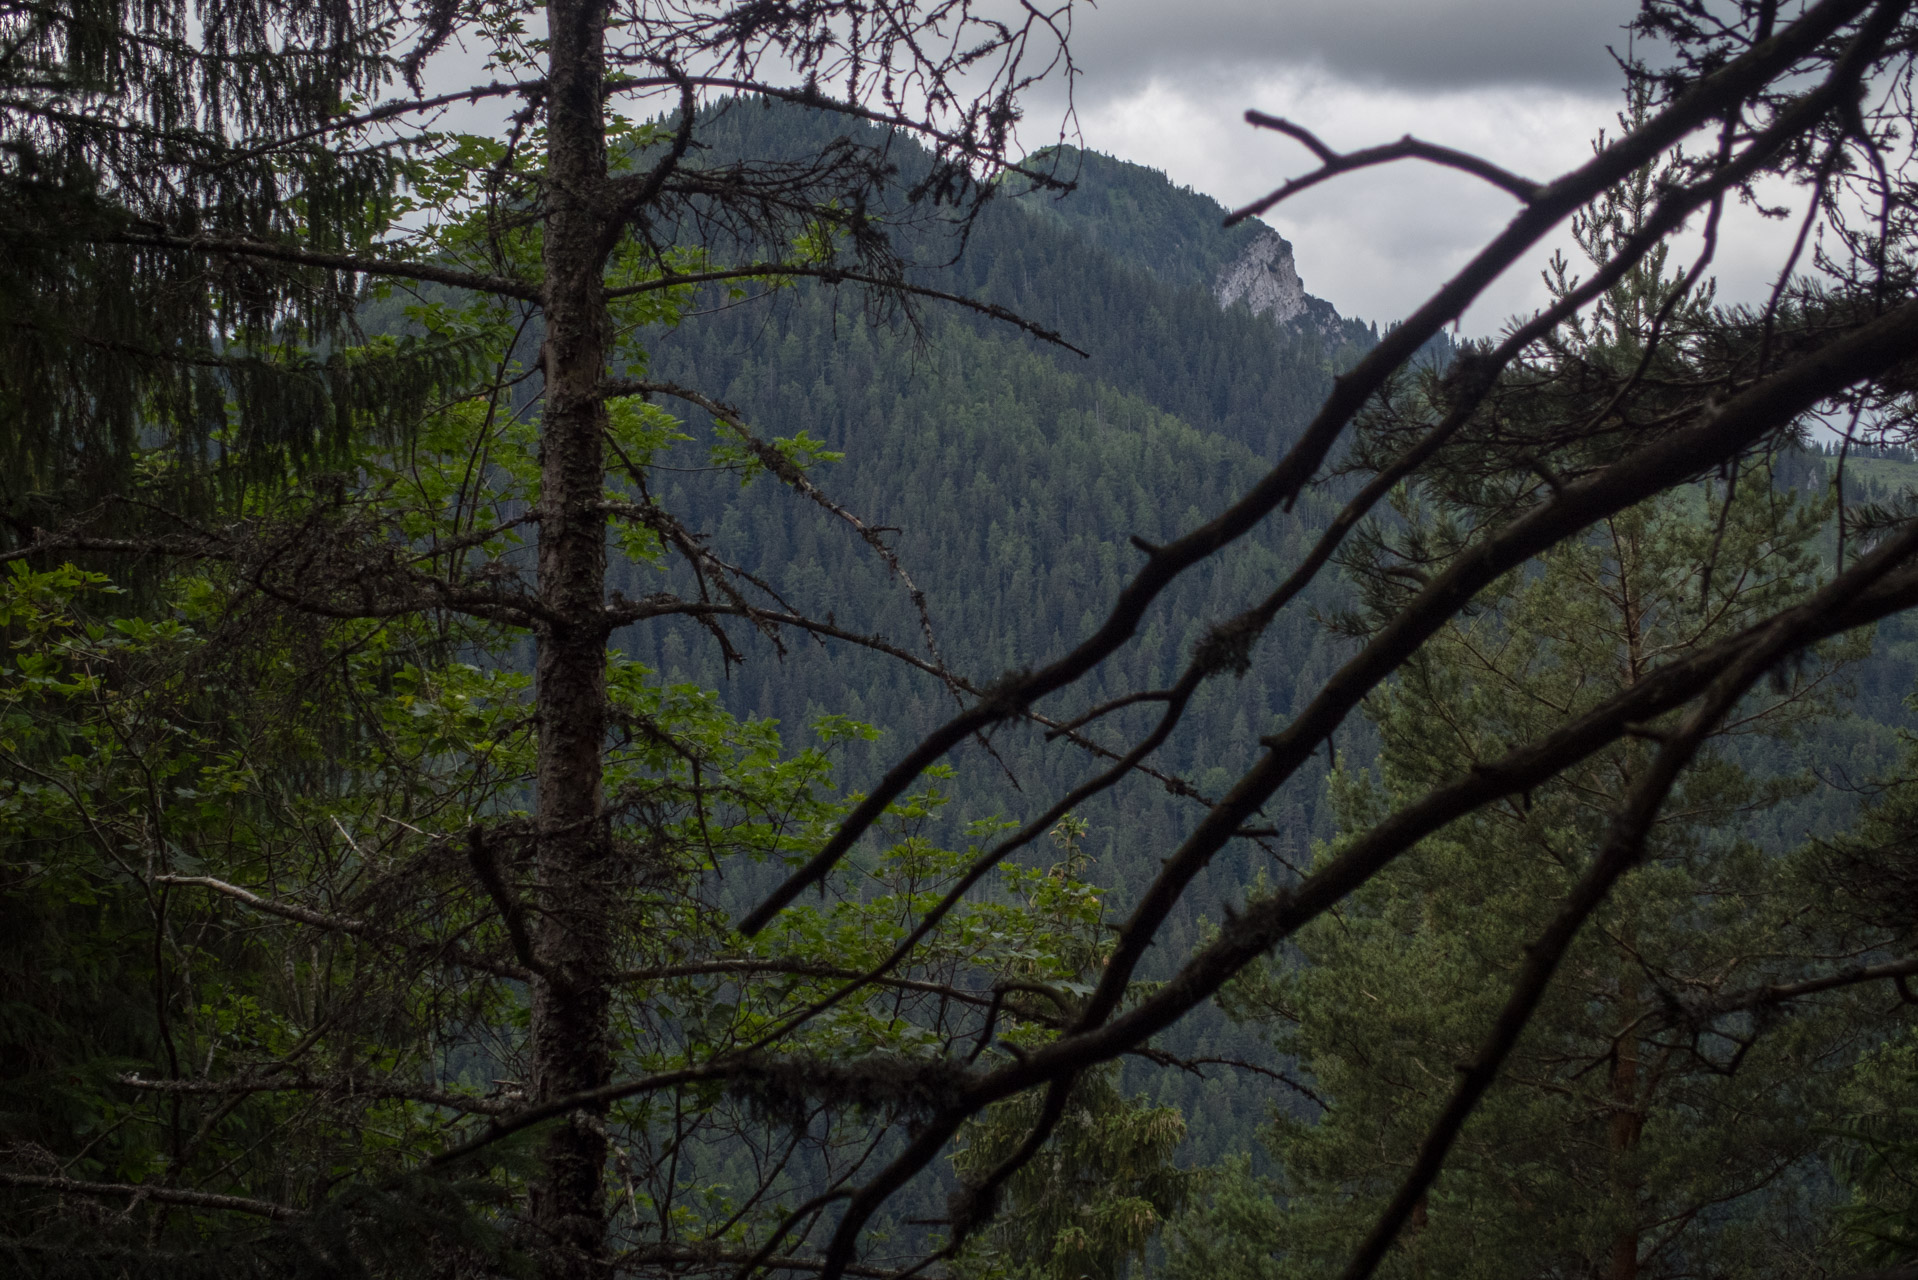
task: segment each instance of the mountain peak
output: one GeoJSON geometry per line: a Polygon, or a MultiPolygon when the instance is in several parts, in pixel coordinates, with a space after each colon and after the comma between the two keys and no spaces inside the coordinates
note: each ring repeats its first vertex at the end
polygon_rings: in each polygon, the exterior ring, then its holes
{"type": "Polygon", "coordinates": [[[1059,147],[1031,159],[1049,165],[1062,177],[1074,181],[1074,191],[1063,197],[1034,194],[1027,207],[1066,223],[1087,240],[1172,284],[1204,287],[1226,309],[1243,299],[1255,315],[1268,316],[1281,325],[1301,324],[1331,336],[1345,325],[1332,303],[1308,295],[1297,272],[1291,244],[1270,227],[1253,219],[1228,229],[1222,225],[1228,209],[1209,196],[1175,183],[1164,172],[1091,151],[1059,147]]]}

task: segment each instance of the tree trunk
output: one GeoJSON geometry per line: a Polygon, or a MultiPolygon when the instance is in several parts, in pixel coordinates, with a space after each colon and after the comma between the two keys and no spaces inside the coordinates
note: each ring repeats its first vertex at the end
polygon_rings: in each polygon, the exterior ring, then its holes
{"type": "MultiPolygon", "coordinates": [[[[537,636],[537,867],[542,912],[535,947],[542,971],[532,982],[531,1050],[534,1097],[544,1100],[602,1086],[612,1079],[607,973],[612,945],[612,900],[601,786],[605,722],[604,612],[603,405],[598,391],[610,342],[602,287],[603,225],[594,204],[607,176],[602,105],[604,8],[597,0],[553,0],[548,6],[548,210],[544,221],[545,323],[538,592],[548,616],[537,636]]],[[[578,1110],[554,1131],[543,1149],[543,1178],[531,1205],[549,1280],[584,1280],[607,1275],[603,1176],[608,1147],[602,1106],[578,1110]]]]}
{"type": "MultiPolygon", "coordinates": [[[[1429,1224],[1429,1195],[1421,1195],[1414,1205],[1407,1224],[1406,1241],[1408,1246],[1416,1249],[1429,1224]]],[[[1429,1273],[1426,1256],[1421,1249],[1415,1253],[1413,1272],[1415,1280],[1425,1280],[1429,1273]]]]}
{"type": "Polygon", "coordinates": [[[1625,1168],[1637,1146],[1643,1125],[1638,1096],[1639,1050],[1635,1031],[1629,1030],[1614,1042],[1609,1082],[1612,1107],[1608,1134],[1612,1168],[1613,1198],[1620,1219],[1613,1236],[1608,1280],[1637,1280],[1639,1269],[1639,1235],[1636,1218],[1637,1182],[1625,1168]]]}

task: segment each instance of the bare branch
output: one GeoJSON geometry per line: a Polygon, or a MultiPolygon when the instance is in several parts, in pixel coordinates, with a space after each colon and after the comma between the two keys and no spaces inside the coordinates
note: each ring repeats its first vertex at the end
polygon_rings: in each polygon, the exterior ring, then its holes
{"type": "Polygon", "coordinates": [[[1243,118],[1254,126],[1275,130],[1304,143],[1322,162],[1321,168],[1288,182],[1265,197],[1230,212],[1223,225],[1229,227],[1262,214],[1295,195],[1340,174],[1404,159],[1419,159],[1472,174],[1528,203],[1537,197],[1543,185],[1510,172],[1478,156],[1419,140],[1408,134],[1395,142],[1348,153],[1334,152],[1307,129],[1288,120],[1248,109],[1243,118]]]}
{"type": "Polygon", "coordinates": [[[488,845],[482,828],[476,824],[467,833],[468,857],[476,877],[492,900],[506,930],[515,954],[526,971],[553,979],[554,975],[538,958],[527,927],[525,908],[506,883],[500,869],[496,850],[488,845]]]}
{"type": "Polygon", "coordinates": [[[803,630],[825,638],[846,641],[887,655],[943,680],[950,676],[943,668],[880,637],[856,632],[798,614],[758,608],[750,605],[685,600],[671,596],[651,596],[638,601],[616,600],[604,610],[607,620],[615,627],[653,618],[679,616],[696,618],[737,617],[754,622],[803,630]]]}
{"type": "MultiPolygon", "coordinates": [[[[926,121],[895,111],[882,111],[819,92],[816,85],[797,89],[744,78],[708,75],[688,77],[693,84],[703,88],[716,88],[749,95],[757,95],[853,118],[933,139],[947,149],[976,159],[987,160],[1007,172],[1016,173],[1047,189],[1070,190],[1070,186],[1046,171],[1009,162],[974,139],[933,127],[926,121]]],[[[637,79],[609,81],[609,90],[616,91],[645,86],[659,87],[672,81],[637,79]]]]}
{"type": "Polygon", "coordinates": [[[773,974],[856,981],[863,985],[877,985],[934,995],[978,1007],[992,1007],[996,1003],[1024,1019],[1046,1025],[1059,1025],[1055,1017],[996,1001],[994,993],[1008,988],[1008,984],[999,984],[991,991],[971,990],[928,980],[880,975],[855,969],[810,961],[752,957],[741,957],[700,961],[623,971],[608,976],[607,981],[614,984],[662,981],[692,977],[773,974]]]}
{"type": "Polygon", "coordinates": [[[609,250],[635,212],[647,206],[659,195],[667,180],[679,166],[691,145],[697,110],[694,82],[677,68],[668,64],[663,68],[680,89],[679,120],[670,143],[664,152],[645,174],[612,181],[610,188],[613,206],[606,220],[602,250],[609,250]]]}
{"type": "MultiPolygon", "coordinates": [[[[1350,371],[1337,379],[1334,391],[1285,458],[1238,501],[1208,523],[1151,552],[1147,563],[1122,591],[1101,627],[1065,656],[1004,687],[943,725],[894,765],[813,858],[738,923],[741,931],[751,936],[809,885],[816,883],[925,769],[980,729],[1020,713],[1023,708],[1080,678],[1134,636],[1148,606],[1175,578],[1249,532],[1269,514],[1295,499],[1353,418],[1371,398],[1435,334],[1557,224],[1816,47],[1819,42],[1870,5],[1870,0],[1823,0],[1780,33],[1709,76],[1650,121],[1611,144],[1584,165],[1543,188],[1498,237],[1350,371]]],[[[1800,99],[1792,111],[1817,113],[1831,109],[1864,71],[1856,64],[1839,67],[1826,82],[1800,99]]],[[[1746,149],[1748,156],[1776,153],[1791,137],[1769,133],[1746,149]]]]}
{"type": "Polygon", "coordinates": [[[108,241],[138,247],[164,248],[211,255],[259,259],[388,278],[416,280],[533,302],[541,300],[541,286],[521,280],[469,272],[415,261],[305,250],[293,245],[231,237],[183,236],[154,231],[114,233],[108,241]]]}
{"type": "Polygon", "coordinates": [[[362,921],[316,911],[285,902],[264,898],[248,890],[211,877],[161,875],[153,877],[153,883],[207,888],[263,913],[376,942],[388,943],[450,963],[522,982],[530,976],[528,970],[490,960],[452,944],[400,937],[362,921]]]}
{"type": "Polygon", "coordinates": [[[155,1093],[227,1097],[272,1092],[308,1092],[329,1094],[336,1097],[419,1102],[472,1114],[494,1115],[510,1113],[517,1105],[508,1099],[488,1098],[433,1089],[411,1087],[363,1077],[312,1077],[304,1075],[268,1078],[149,1080],[134,1074],[117,1077],[120,1085],[155,1093]]]}
{"type": "Polygon", "coordinates": [[[672,383],[628,380],[608,383],[603,390],[608,397],[666,395],[697,405],[731,430],[772,474],[852,529],[884,561],[890,574],[904,585],[917,612],[931,661],[929,669],[956,691],[956,686],[939,651],[924,593],[915,584],[894,551],[877,530],[825,494],[797,464],[751,430],[737,410],[695,390],[672,383]]]}
{"type": "Polygon", "coordinates": [[[212,171],[260,157],[315,138],[355,130],[410,114],[428,111],[461,102],[477,102],[491,97],[540,94],[545,84],[543,78],[521,82],[496,82],[432,96],[393,100],[359,114],[337,116],[321,125],[224,154],[204,166],[212,171]]]}
{"type": "Polygon", "coordinates": [[[604,296],[609,300],[683,286],[742,279],[812,278],[828,284],[855,283],[886,291],[946,302],[1009,324],[1036,337],[1089,359],[1089,353],[1065,340],[1059,333],[1029,320],[1000,305],[912,283],[900,279],[842,267],[795,262],[769,261],[710,271],[663,275],[640,283],[607,289],[604,296]]]}
{"type": "Polygon", "coordinates": [[[0,554],[0,564],[51,553],[81,552],[139,555],[161,555],[182,558],[225,558],[205,544],[194,540],[171,538],[154,538],[132,539],[89,537],[84,535],[50,534],[42,530],[36,530],[34,539],[29,545],[0,554]]]}
{"type": "Polygon", "coordinates": [[[1728,993],[1698,1002],[1682,1002],[1679,1013],[1688,1020],[1704,1019],[1725,1014],[1774,1007],[1810,996],[1861,984],[1918,976],[1918,956],[1878,964],[1853,966],[1829,974],[1792,983],[1773,984],[1728,993]]]}
{"type": "Polygon", "coordinates": [[[236,1196],[202,1192],[145,1184],[116,1184],[87,1182],[61,1177],[21,1174],[0,1170],[0,1185],[43,1190],[100,1198],[126,1198],[184,1207],[234,1212],[284,1221],[302,1217],[299,1212],[278,1204],[236,1196]]]}

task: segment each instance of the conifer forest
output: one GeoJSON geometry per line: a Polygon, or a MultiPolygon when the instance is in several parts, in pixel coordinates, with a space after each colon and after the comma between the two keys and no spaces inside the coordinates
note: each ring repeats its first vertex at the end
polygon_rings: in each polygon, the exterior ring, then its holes
{"type": "Polygon", "coordinates": [[[1918,1280],[1918,0],[1637,0],[1615,49],[1615,119],[1561,172],[1527,172],[1421,134],[1340,149],[1327,121],[1244,113],[1284,160],[1239,209],[1084,143],[1073,105],[1098,7],[1079,0],[0,0],[0,1276],[55,1280],[842,1280],[1918,1280]],[[1439,169],[1497,196],[1503,218],[1402,317],[1354,317],[1305,289],[1291,244],[1263,219],[1299,196],[1439,169]],[[1461,317],[1553,245],[1539,305],[1470,329],[1461,317]],[[1717,286],[1752,218],[1777,229],[1755,297],[1717,286]]]}

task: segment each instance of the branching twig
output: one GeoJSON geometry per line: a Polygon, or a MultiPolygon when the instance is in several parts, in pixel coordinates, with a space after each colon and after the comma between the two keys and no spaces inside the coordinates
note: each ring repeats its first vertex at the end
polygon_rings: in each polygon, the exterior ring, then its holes
{"type": "Polygon", "coordinates": [[[22,1174],[0,1170],[0,1185],[42,1190],[99,1198],[126,1198],[184,1207],[233,1212],[284,1221],[302,1216],[299,1212],[279,1204],[237,1196],[194,1191],[146,1184],[120,1184],[87,1182],[62,1177],[22,1174]]]}
{"type": "Polygon", "coordinates": [[[1228,227],[1266,212],[1292,196],[1342,174],[1403,159],[1419,159],[1472,174],[1528,203],[1537,197],[1543,185],[1510,172],[1476,155],[1418,140],[1407,133],[1398,141],[1347,153],[1335,152],[1302,125],[1255,110],[1246,110],[1243,118],[1253,126],[1275,130],[1302,142],[1321,162],[1321,168],[1288,182],[1270,194],[1230,213],[1224,223],[1228,227]]]}
{"type": "Polygon", "coordinates": [[[1477,1056],[1463,1068],[1463,1079],[1422,1142],[1412,1168],[1344,1271],[1344,1280],[1368,1280],[1437,1176],[1464,1126],[1496,1078],[1542,1000],[1559,965],[1590,915],[1609,895],[1614,885],[1642,860],[1646,840],[1680,774],[1746,691],[1781,659],[1806,644],[1820,617],[1846,604],[1918,552],[1918,526],[1892,540],[1817,593],[1806,608],[1768,622],[1745,652],[1716,677],[1701,701],[1668,736],[1645,774],[1635,783],[1623,801],[1590,868],[1569,893],[1556,917],[1525,951],[1513,988],[1477,1056]]]}

